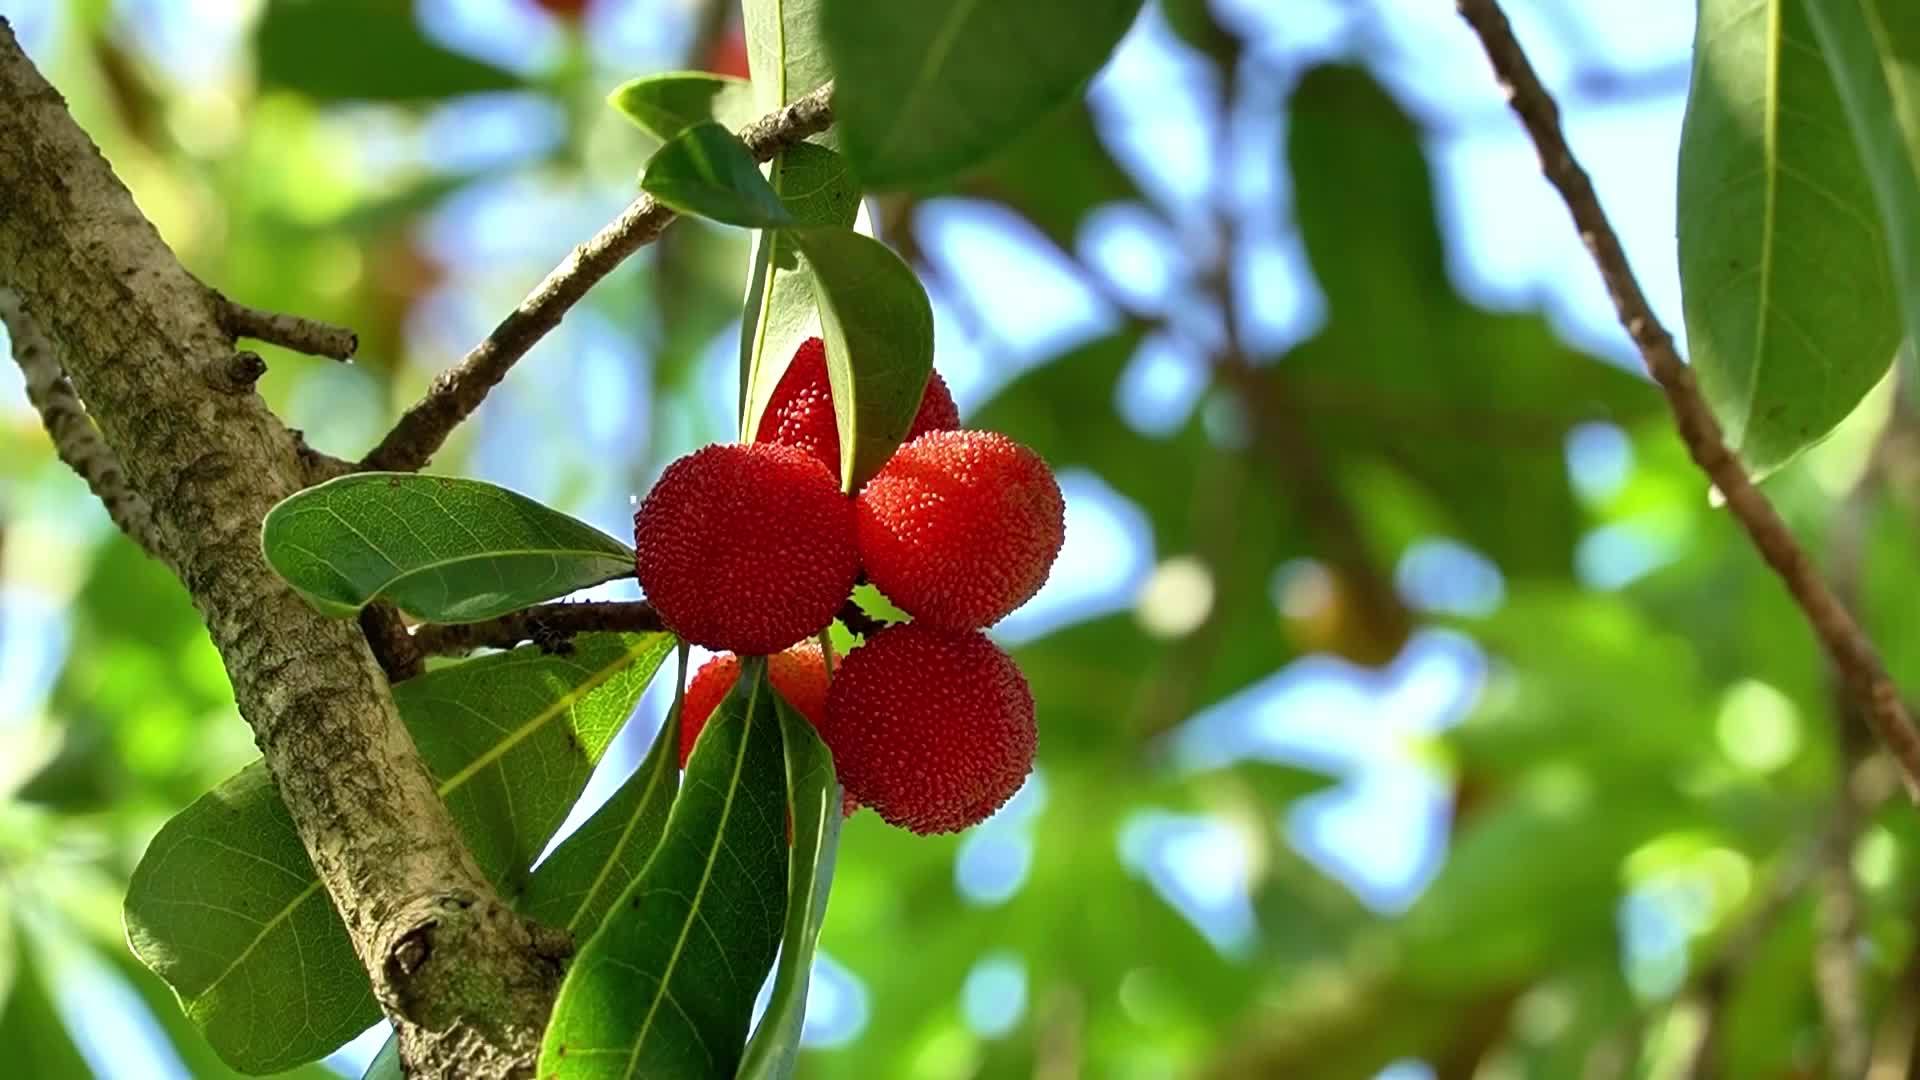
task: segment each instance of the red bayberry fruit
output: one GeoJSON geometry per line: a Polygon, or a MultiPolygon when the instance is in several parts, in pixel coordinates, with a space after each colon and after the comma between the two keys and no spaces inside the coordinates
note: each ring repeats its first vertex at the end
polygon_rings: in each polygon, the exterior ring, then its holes
{"type": "Polygon", "coordinates": [[[635,517],[636,572],[649,601],[668,628],[695,645],[753,655],[772,654],[826,627],[848,595],[860,570],[851,508],[831,474],[805,452],[776,444],[711,445],[670,464],[641,505],[635,517]]]}
{"type": "Polygon", "coordinates": [[[1064,499],[1050,469],[1036,453],[996,432],[934,431],[903,446],[861,491],[856,501],[859,545],[869,580],[915,620],[954,631],[989,626],[1031,598],[1044,583],[1064,540],[1064,499]]]}
{"type": "MultiPolygon", "coordinates": [[[[824,712],[828,689],[828,678],[818,642],[807,641],[768,657],[768,674],[773,687],[798,711],[818,728],[824,712]]],[[[732,688],[739,674],[739,659],[731,653],[714,656],[696,672],[688,686],[682,706],[680,756],[681,768],[685,767],[697,738],[712,712],[732,688]]]]}
{"type": "MultiPolygon", "coordinates": [[[[757,441],[779,443],[804,449],[823,462],[836,477],[840,470],[840,448],[822,338],[812,337],[801,343],[770,399],[758,429],[757,441]]],[[[955,429],[959,426],[958,409],[946,384],[937,372],[931,373],[907,440],[929,431],[955,429]]]]}
{"type": "MultiPolygon", "coordinates": [[[[807,641],[768,658],[769,681],[786,701],[818,729],[824,715],[828,689],[828,677],[819,643],[807,641]]],[[[716,707],[733,688],[739,673],[739,659],[731,653],[715,656],[696,671],[687,688],[681,711],[679,760],[681,769],[686,767],[698,737],[716,707]]],[[[850,816],[860,805],[850,793],[843,793],[842,816],[850,816]]]]}
{"type": "Polygon", "coordinates": [[[959,831],[986,819],[1017,791],[1032,768],[1036,744],[1033,700],[1026,682],[1012,659],[978,631],[951,633],[915,622],[885,628],[843,660],[831,683],[821,736],[833,753],[839,776],[850,794],[892,824],[922,834],[959,831]]]}

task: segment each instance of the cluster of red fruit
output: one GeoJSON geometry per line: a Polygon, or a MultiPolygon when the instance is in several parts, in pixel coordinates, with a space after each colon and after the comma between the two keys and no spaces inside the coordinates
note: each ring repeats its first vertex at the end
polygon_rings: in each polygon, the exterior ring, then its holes
{"type": "MultiPolygon", "coordinates": [[[[773,688],[813,723],[833,755],[849,807],[869,805],[887,822],[920,833],[958,831],[984,820],[1012,796],[1031,769],[1036,741],[1032,695],[1014,661],[980,632],[1031,598],[1044,582],[1064,540],[1064,500],[1050,470],[1033,451],[997,433],[959,429],[957,410],[942,378],[932,374],[906,442],[850,500],[837,484],[840,450],[823,345],[818,337],[803,343],[775,391],[754,443],[708,446],[669,465],[635,515],[637,575],[662,622],[685,640],[726,654],[767,655],[773,688]],[[814,637],[831,623],[863,575],[913,620],[880,629],[829,672],[814,637]]],[[[738,659],[722,654],[695,674],[682,707],[682,766],[707,718],[738,677],[738,659]]]]}

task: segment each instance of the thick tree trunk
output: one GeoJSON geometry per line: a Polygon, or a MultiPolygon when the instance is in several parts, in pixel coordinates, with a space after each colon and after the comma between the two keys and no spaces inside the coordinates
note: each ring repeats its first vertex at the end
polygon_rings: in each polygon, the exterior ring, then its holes
{"type": "Polygon", "coordinates": [[[540,933],[507,908],[476,867],[398,717],[385,678],[355,622],[321,618],[270,572],[257,539],[264,512],[304,484],[300,445],[253,391],[251,365],[237,360],[214,294],[181,266],[0,18],[0,284],[11,288],[57,345],[75,386],[150,513],[158,540],[204,616],[244,715],[385,1009],[400,1027],[402,1055],[414,1076],[501,1076],[529,1074],[562,966],[540,933]]]}

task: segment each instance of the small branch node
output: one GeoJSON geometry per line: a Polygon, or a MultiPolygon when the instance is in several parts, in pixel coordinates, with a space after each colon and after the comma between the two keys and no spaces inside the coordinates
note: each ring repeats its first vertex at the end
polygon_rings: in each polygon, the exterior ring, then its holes
{"type": "Polygon", "coordinates": [[[266,311],[237,303],[216,292],[214,298],[221,326],[235,339],[243,337],[281,346],[304,354],[344,361],[352,359],[358,348],[358,335],[350,329],[299,316],[266,311]]]}

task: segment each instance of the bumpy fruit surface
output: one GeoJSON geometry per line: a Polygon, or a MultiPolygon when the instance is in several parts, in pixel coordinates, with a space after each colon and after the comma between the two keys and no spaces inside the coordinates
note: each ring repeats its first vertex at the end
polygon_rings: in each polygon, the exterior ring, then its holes
{"type": "Polygon", "coordinates": [[[669,465],[635,515],[636,572],[647,597],[667,627],[690,642],[712,649],[754,655],[773,654],[825,628],[846,598],[860,570],[851,508],[832,475],[804,451],[776,444],[710,445],[669,465]]]}
{"type": "MultiPolygon", "coordinates": [[[[823,341],[816,336],[801,343],[768,404],[758,430],[757,440],[799,447],[814,455],[837,477],[840,470],[840,450],[823,341]]],[[[959,427],[958,409],[946,384],[937,372],[931,373],[920,406],[906,438],[910,440],[928,431],[953,429],[959,427]]]]}
{"type": "Polygon", "coordinates": [[[984,820],[1013,796],[1032,768],[1036,744],[1033,698],[1014,661],[979,632],[946,632],[916,622],[885,628],[842,660],[830,688],[821,736],[833,752],[839,775],[849,794],[892,824],[923,834],[958,831],[984,820]]]}
{"type": "MultiPolygon", "coordinates": [[[[828,692],[828,677],[819,643],[808,641],[768,658],[769,679],[777,691],[818,730],[823,720],[828,692]]],[[[681,713],[679,760],[681,769],[686,767],[698,737],[717,706],[733,688],[739,673],[739,660],[732,654],[722,654],[701,665],[688,685],[681,713]]],[[[860,805],[850,792],[843,792],[842,816],[851,816],[860,805]]]]}
{"type": "Polygon", "coordinates": [[[1035,452],[995,432],[934,431],[902,446],[857,497],[859,547],[870,581],[915,620],[954,631],[989,626],[1028,600],[1044,583],[1064,540],[1064,499],[1049,467],[1035,452]]]}

